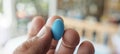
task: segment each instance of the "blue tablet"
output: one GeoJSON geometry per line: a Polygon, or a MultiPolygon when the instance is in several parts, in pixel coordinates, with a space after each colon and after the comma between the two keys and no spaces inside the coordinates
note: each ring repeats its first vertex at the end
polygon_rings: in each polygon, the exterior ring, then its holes
{"type": "Polygon", "coordinates": [[[64,24],[62,20],[60,19],[56,19],[53,23],[52,27],[51,31],[52,29],[53,38],[56,40],[58,40],[63,36],[64,32],[64,24]]]}

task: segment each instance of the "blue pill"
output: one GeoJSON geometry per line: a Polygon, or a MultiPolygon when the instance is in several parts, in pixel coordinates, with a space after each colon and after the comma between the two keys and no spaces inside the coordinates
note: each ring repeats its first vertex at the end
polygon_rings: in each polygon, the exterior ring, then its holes
{"type": "Polygon", "coordinates": [[[59,40],[63,35],[64,31],[64,24],[62,20],[60,19],[56,19],[53,23],[52,27],[51,31],[52,30],[53,37],[55,40],[59,40]]]}

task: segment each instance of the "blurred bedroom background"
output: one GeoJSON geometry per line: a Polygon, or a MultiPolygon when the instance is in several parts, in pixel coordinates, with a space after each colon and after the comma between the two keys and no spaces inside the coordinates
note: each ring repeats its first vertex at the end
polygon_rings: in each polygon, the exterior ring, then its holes
{"type": "Polygon", "coordinates": [[[120,0],[0,0],[0,54],[12,54],[13,50],[20,44],[27,39],[27,37],[26,35],[30,25],[30,23],[34,16],[38,16],[38,15],[42,16],[46,21],[47,19],[47,18],[54,15],[58,15],[62,17],[64,17],[63,18],[65,25],[66,28],[73,28],[79,32],[80,36],[82,41],[87,40],[91,41],[94,44],[95,48],[95,54],[120,54],[120,0]]]}

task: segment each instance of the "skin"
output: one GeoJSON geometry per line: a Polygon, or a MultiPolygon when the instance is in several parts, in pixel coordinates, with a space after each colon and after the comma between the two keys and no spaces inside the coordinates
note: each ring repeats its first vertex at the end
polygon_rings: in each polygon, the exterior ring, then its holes
{"type": "MultiPolygon", "coordinates": [[[[34,18],[32,22],[32,25],[28,33],[29,38],[22,44],[18,47],[16,49],[14,52],[14,54],[73,54],[74,51],[79,42],[80,38],[79,34],[78,33],[78,32],[73,29],[66,29],[62,38],[62,42],[60,46],[58,51],[55,51],[56,47],[58,43],[58,41],[53,39],[52,36],[51,31],[51,27],[54,21],[54,20],[59,18],[62,19],[60,16],[54,16],[49,18],[45,24],[45,21],[42,17],[38,16],[34,18]],[[44,34],[40,36],[42,36],[43,37],[37,36],[38,32],[43,28],[41,27],[45,27],[46,29],[44,34]]],[[[78,54],[94,54],[94,46],[88,41],[84,41],[84,43],[83,41],[79,47],[78,52],[78,54]]]]}

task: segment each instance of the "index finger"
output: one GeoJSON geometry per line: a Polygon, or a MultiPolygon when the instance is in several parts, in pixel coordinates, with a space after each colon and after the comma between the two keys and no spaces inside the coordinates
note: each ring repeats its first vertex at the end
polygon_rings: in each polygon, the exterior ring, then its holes
{"type": "MultiPolygon", "coordinates": [[[[56,47],[58,43],[58,41],[53,39],[52,40],[49,51],[48,50],[47,54],[54,54],[56,47]]],[[[61,19],[63,21],[61,17],[59,16],[53,16],[49,18],[48,19],[46,25],[47,27],[48,25],[51,29],[51,27],[53,23],[56,19],[61,19]]]]}

